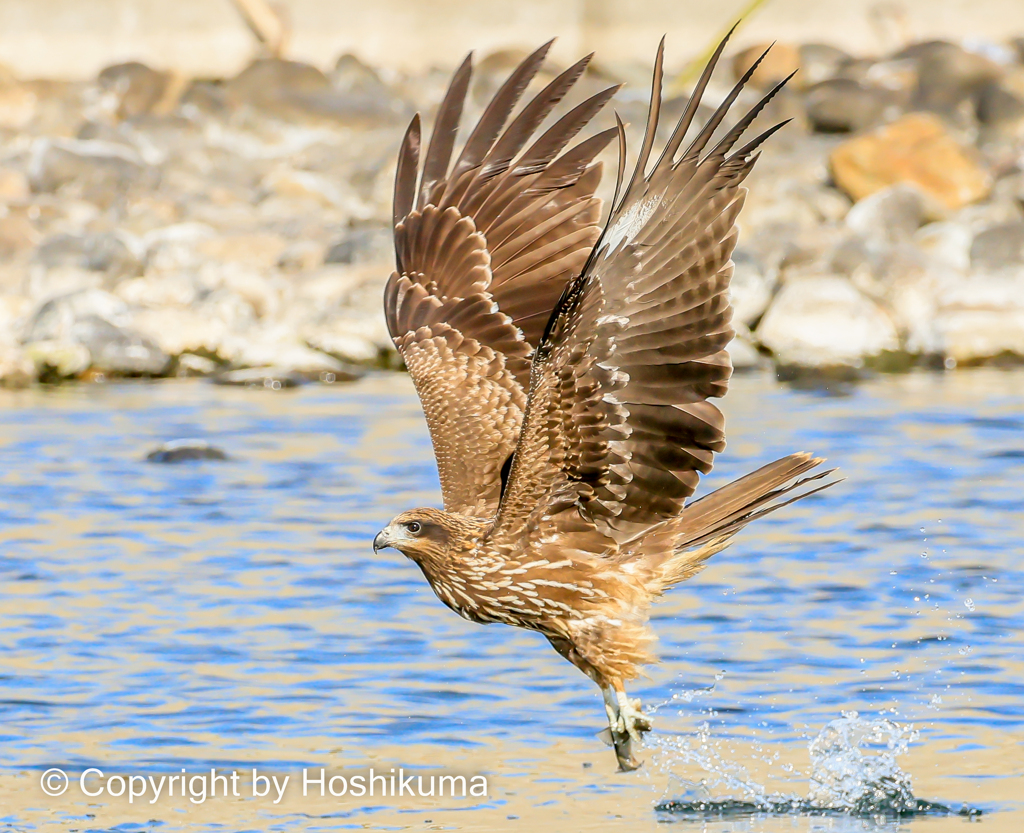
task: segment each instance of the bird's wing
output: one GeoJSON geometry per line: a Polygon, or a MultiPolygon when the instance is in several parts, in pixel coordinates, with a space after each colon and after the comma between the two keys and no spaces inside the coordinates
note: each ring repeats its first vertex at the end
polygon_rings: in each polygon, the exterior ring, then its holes
{"type": "Polygon", "coordinates": [[[439,110],[421,172],[419,163],[420,127],[418,115],[407,130],[400,153],[395,187],[394,232],[397,268],[385,288],[384,303],[388,328],[409,370],[423,406],[435,452],[446,511],[492,517],[500,499],[502,468],[514,450],[526,401],[531,357],[553,308],[566,284],[580,272],[600,232],[600,201],[593,195],[600,178],[600,165],[592,161],[614,137],[614,130],[596,134],[562,153],[568,144],[618,89],[614,86],[580,103],[530,143],[540,125],[584,72],[589,56],[556,77],[506,125],[521,96],[543,62],[550,42],[529,56],[494,95],[452,165],[451,160],[471,72],[471,55],[457,70],[439,110]]]}
{"type": "MultiPolygon", "coordinates": [[[[724,40],[704,71],[660,159],[646,172],[658,121],[663,51],[658,52],[647,129],[635,171],[627,185],[617,188],[609,223],[582,275],[566,287],[536,352],[524,424],[492,534],[492,541],[557,540],[577,549],[613,554],[645,532],[677,515],[725,442],[723,414],[708,399],[725,395],[733,367],[725,348],[733,336],[729,292],[737,217],[746,191],[740,185],[754,164],[757,148],[780,124],[733,151],[740,137],[778,88],[772,91],[714,144],[710,141],[753,70],[739,82],[682,154],[678,152],[724,44],[724,40]]],[[[624,140],[620,124],[619,186],[623,185],[624,140]]]]}

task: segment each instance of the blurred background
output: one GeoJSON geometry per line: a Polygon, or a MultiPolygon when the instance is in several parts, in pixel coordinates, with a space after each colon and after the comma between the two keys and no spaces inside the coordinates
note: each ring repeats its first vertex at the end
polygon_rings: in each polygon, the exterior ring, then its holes
{"type": "Polygon", "coordinates": [[[0,822],[12,830],[316,830],[347,824],[369,829],[657,830],[674,821],[712,831],[953,831],[980,813],[990,833],[1024,830],[1024,596],[1024,487],[1024,4],[1017,0],[836,0],[416,2],[409,0],[0,0],[0,745],[0,822]],[[760,522],[654,610],[662,663],[632,691],[658,714],[642,771],[622,777],[595,735],[605,719],[597,690],[532,633],[470,625],[442,607],[406,559],[369,548],[374,534],[402,509],[440,503],[434,459],[417,398],[384,329],[380,292],[394,265],[390,221],[395,154],[413,112],[431,121],[451,73],[469,50],[476,52],[467,123],[526,53],[558,36],[533,90],[588,51],[597,55],[559,112],[609,84],[625,84],[593,129],[627,120],[631,154],[640,143],[657,40],[667,33],[664,138],[711,48],[738,17],[744,18],[706,94],[700,122],[771,41],[776,43],[733,110],[740,113],[780,79],[799,71],[752,128],[791,121],[763,147],[743,213],[733,286],[736,376],[722,404],[730,439],[703,491],[795,450],[810,449],[839,466],[847,482],[760,522]],[[305,801],[297,791],[278,807],[247,801],[143,803],[41,795],[38,774],[47,767],[155,774],[254,767],[293,775],[303,766],[486,772],[493,788],[485,801],[305,801]]]}
{"type": "MultiPolygon", "coordinates": [[[[457,62],[471,48],[477,52],[471,118],[520,59],[541,41],[559,36],[537,85],[588,50],[597,53],[575,99],[613,82],[626,84],[596,126],[610,125],[612,107],[633,125],[633,148],[644,120],[651,65],[659,34],[668,33],[665,133],[708,51],[734,19],[744,20],[705,100],[713,106],[770,41],[778,42],[754,76],[740,108],[796,69],[798,74],[754,128],[793,119],[763,154],[743,216],[734,290],[740,334],[732,349],[737,367],[808,368],[846,376],[863,367],[899,369],[1013,362],[1024,353],[1024,162],[1024,6],[1012,0],[853,3],[765,0],[731,6],[650,1],[637,6],[600,2],[506,4],[233,0],[169,4],[137,0],[4,2],[0,14],[0,380],[7,387],[72,378],[208,375],[268,366],[287,380],[352,375],[352,365],[387,365],[395,359],[378,308],[379,289],[391,270],[389,207],[396,147],[413,111],[431,115],[457,62]]],[[[259,383],[259,373],[231,377],[259,383]]]]}

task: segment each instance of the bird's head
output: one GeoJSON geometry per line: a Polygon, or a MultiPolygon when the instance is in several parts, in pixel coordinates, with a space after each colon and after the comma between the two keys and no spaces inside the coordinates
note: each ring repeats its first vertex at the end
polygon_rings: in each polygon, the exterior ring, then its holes
{"type": "Polygon", "coordinates": [[[373,540],[374,552],[390,547],[398,550],[411,559],[418,562],[437,560],[445,556],[453,544],[459,544],[465,539],[465,530],[455,517],[436,509],[422,508],[404,512],[395,517],[373,540]]]}

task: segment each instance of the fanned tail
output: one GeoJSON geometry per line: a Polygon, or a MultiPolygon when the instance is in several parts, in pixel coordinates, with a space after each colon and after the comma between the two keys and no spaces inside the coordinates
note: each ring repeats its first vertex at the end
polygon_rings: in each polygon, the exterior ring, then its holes
{"type": "Polygon", "coordinates": [[[836,484],[840,479],[824,480],[836,470],[828,470],[804,476],[825,461],[803,451],[775,461],[687,505],[678,518],[643,539],[642,553],[662,553],[648,560],[652,576],[648,584],[652,592],[660,593],[700,572],[708,558],[726,547],[737,532],[748,524],[798,500],[836,484]]]}

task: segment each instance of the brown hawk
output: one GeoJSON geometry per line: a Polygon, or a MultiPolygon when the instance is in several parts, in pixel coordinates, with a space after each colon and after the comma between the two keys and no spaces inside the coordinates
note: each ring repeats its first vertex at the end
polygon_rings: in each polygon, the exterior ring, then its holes
{"type": "Polygon", "coordinates": [[[725,41],[708,64],[663,151],[649,167],[660,111],[663,46],[658,49],[647,128],[634,172],[624,178],[625,139],[622,123],[564,149],[618,89],[613,86],[583,101],[535,138],[543,121],[584,72],[589,56],[560,74],[509,119],[547,54],[549,43],[527,58],[496,93],[451,163],[471,71],[470,56],[457,70],[439,110],[421,168],[419,116],[413,119],[400,149],[394,197],[394,233],[397,265],[383,296],[388,326],[422,401],[439,471],[445,511],[428,508],[403,512],[375,537],[373,548],[395,547],[417,564],[441,602],[472,622],[510,624],[543,633],[557,651],[601,686],[619,766],[636,768],[633,745],[651,725],[623,687],[652,656],[649,606],[665,590],[695,574],[741,527],[787,503],[825,487],[811,471],[823,461],[805,453],[789,455],[691,503],[686,502],[725,444],[723,415],[708,399],[725,395],[732,368],[727,346],[733,337],[729,291],[737,220],[756,150],[781,124],[736,148],[742,134],[780,87],[773,89],[718,140],[710,142],[755,67],[751,68],[682,151],[682,146],[725,41]],[[618,180],[609,218],[601,229],[601,203],[594,195],[602,167],[593,159],[615,138],[619,146],[618,180]]]}

